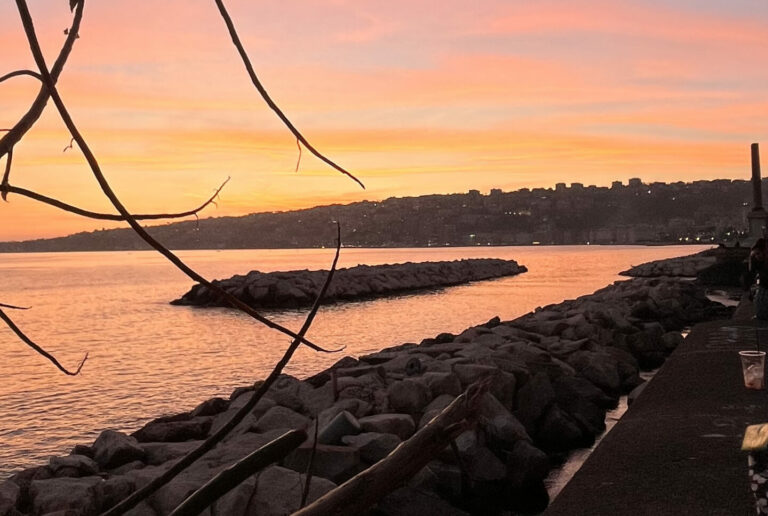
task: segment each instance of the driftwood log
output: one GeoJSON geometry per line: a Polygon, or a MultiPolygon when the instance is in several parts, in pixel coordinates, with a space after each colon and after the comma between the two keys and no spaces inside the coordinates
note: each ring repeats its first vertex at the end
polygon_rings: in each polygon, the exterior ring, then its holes
{"type": "Polygon", "coordinates": [[[479,382],[472,385],[431,421],[409,439],[401,444],[386,457],[377,463],[297,512],[292,516],[327,516],[361,514],[422,469],[456,437],[472,425],[477,416],[480,399],[488,389],[488,382],[479,382]]]}
{"type": "Polygon", "coordinates": [[[253,452],[221,472],[183,501],[169,516],[196,516],[221,497],[257,472],[283,458],[306,440],[307,436],[305,430],[293,430],[288,432],[253,452]]]}

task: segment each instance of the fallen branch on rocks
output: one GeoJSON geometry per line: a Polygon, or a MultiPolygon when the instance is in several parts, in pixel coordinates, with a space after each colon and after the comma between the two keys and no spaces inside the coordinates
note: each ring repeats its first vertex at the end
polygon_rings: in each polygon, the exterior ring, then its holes
{"type": "Polygon", "coordinates": [[[426,425],[409,439],[401,444],[385,458],[303,509],[295,513],[294,516],[325,516],[355,514],[361,514],[424,467],[449,445],[453,439],[469,427],[478,414],[480,398],[488,391],[489,382],[484,381],[472,385],[426,425]]]}
{"type": "Polygon", "coordinates": [[[195,516],[203,511],[221,497],[255,473],[280,460],[306,440],[308,434],[303,430],[298,429],[289,432],[260,448],[221,472],[207,483],[191,495],[168,516],[195,516]]]}

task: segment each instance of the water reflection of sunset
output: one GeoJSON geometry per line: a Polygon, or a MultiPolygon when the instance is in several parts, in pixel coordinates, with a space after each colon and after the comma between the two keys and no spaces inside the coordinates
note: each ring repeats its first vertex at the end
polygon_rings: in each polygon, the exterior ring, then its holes
{"type": "MultiPolygon", "coordinates": [[[[263,6],[235,0],[227,2],[260,77],[276,100],[312,142],[367,183],[365,192],[305,152],[298,175],[294,173],[297,156],[295,141],[267,109],[251,86],[212,3],[164,2],[88,2],[80,37],[59,83],[63,97],[127,206],[137,211],[180,210],[201,202],[226,176],[233,176],[217,208],[207,215],[228,215],[395,196],[554,185],[575,180],[604,185],[636,175],[650,182],[747,177],[747,144],[765,135],[768,105],[762,95],[768,83],[768,71],[756,65],[767,50],[768,6],[754,2],[651,2],[556,1],[513,3],[490,0],[479,2],[300,2],[263,6]]],[[[108,209],[77,150],[61,153],[70,139],[50,105],[40,122],[15,149],[13,182],[92,209],[108,209]]],[[[111,226],[81,219],[13,197],[0,214],[0,240],[50,236],[111,226]]],[[[3,72],[33,66],[13,3],[0,5],[0,40],[3,72]]],[[[41,0],[30,6],[45,50],[51,62],[71,18],[65,1],[41,0]]],[[[39,85],[28,77],[0,84],[0,127],[12,126],[33,99],[39,85]]]]}

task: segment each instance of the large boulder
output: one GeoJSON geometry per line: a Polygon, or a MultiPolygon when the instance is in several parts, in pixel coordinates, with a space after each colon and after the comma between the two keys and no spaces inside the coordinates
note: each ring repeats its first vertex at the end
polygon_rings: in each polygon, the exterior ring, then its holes
{"type": "Polygon", "coordinates": [[[65,514],[93,515],[98,514],[100,507],[100,500],[102,496],[103,480],[97,476],[87,476],[89,477],[71,478],[66,477],[41,480],[36,480],[31,483],[29,490],[30,505],[33,513],[41,515],[61,511],[65,514]]]}
{"type": "Polygon", "coordinates": [[[416,425],[412,417],[407,414],[378,414],[364,417],[358,420],[364,432],[393,433],[404,440],[409,438],[415,431],[416,425]]]}
{"type": "Polygon", "coordinates": [[[268,410],[256,423],[254,430],[258,432],[266,432],[271,430],[284,429],[298,429],[308,427],[309,423],[308,418],[286,407],[277,405],[268,410]]]}
{"type": "Polygon", "coordinates": [[[97,463],[91,458],[81,455],[70,455],[61,457],[52,456],[49,461],[49,466],[55,477],[78,477],[89,476],[98,474],[99,468],[97,463]]]}
{"type": "Polygon", "coordinates": [[[353,447],[318,444],[314,446],[310,441],[298,447],[281,461],[282,466],[304,474],[312,460],[312,474],[338,483],[345,481],[364,469],[361,464],[359,451],[353,447]]]}
{"type": "Polygon", "coordinates": [[[398,381],[391,384],[388,389],[388,397],[389,407],[396,412],[412,414],[421,412],[431,399],[431,394],[428,387],[423,383],[407,379],[402,381],[398,381]]]}
{"type": "Polygon", "coordinates": [[[207,435],[211,427],[212,421],[212,417],[208,416],[202,416],[183,421],[169,421],[151,422],[131,435],[139,442],[179,442],[204,439],[207,435]]]}
{"type": "Polygon", "coordinates": [[[343,444],[357,448],[359,450],[360,458],[364,461],[371,464],[379,461],[391,453],[402,441],[397,435],[393,434],[371,432],[367,432],[356,435],[349,435],[342,438],[343,444]]]}
{"type": "Polygon", "coordinates": [[[525,427],[529,434],[534,434],[538,420],[555,401],[555,392],[551,384],[548,376],[544,373],[538,373],[527,382],[523,387],[518,390],[516,398],[516,402],[517,410],[513,413],[516,417],[525,427]]]}
{"type": "Polygon", "coordinates": [[[144,452],[136,439],[119,432],[111,430],[107,430],[102,432],[96,440],[93,445],[94,458],[101,467],[105,469],[113,468],[136,460],[141,460],[144,456],[144,452]]]}
{"type": "Polygon", "coordinates": [[[443,516],[469,516],[469,514],[453,506],[433,493],[412,487],[406,486],[393,491],[381,500],[373,511],[376,516],[423,516],[432,514],[443,516]]]}
{"type": "Polygon", "coordinates": [[[21,489],[18,484],[9,480],[0,483],[0,515],[6,515],[13,514],[11,510],[16,507],[20,500],[21,496],[21,489]]]}

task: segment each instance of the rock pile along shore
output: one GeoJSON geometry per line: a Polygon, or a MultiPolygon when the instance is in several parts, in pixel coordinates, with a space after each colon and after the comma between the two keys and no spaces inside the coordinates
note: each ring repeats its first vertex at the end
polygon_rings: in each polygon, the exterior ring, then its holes
{"type": "MultiPolygon", "coordinates": [[[[425,289],[457,285],[469,282],[514,275],[528,271],[514,260],[488,259],[467,259],[463,260],[370,266],[361,265],[336,271],[333,281],[325,297],[326,302],[367,299],[425,289]]],[[[254,308],[291,308],[311,306],[317,294],[325,281],[328,271],[299,270],[295,271],[266,273],[252,271],[246,275],[236,275],[226,280],[216,280],[212,282],[254,308]]],[[[229,306],[221,297],[204,286],[197,284],[179,299],[171,302],[176,305],[211,306],[229,306]]]]}
{"type": "MultiPolygon", "coordinates": [[[[329,369],[304,380],[283,375],[227,439],[129,514],[140,515],[166,515],[193,491],[223,469],[291,428],[310,427],[317,418],[320,430],[308,500],[314,500],[385,456],[425,425],[471,383],[487,377],[491,387],[482,400],[478,425],[455,439],[458,456],[448,448],[405,484],[384,498],[372,514],[385,515],[419,514],[428,515],[498,514],[510,510],[532,513],[543,510],[549,501],[543,480],[552,465],[558,463],[569,450],[589,446],[604,429],[605,410],[616,406],[619,396],[641,385],[640,370],[658,367],[682,340],[680,329],[698,322],[728,316],[729,310],[708,300],[698,283],[667,278],[621,281],[587,296],[542,308],[512,321],[492,320],[456,335],[444,333],[416,344],[409,343],[357,358],[345,357],[329,369]]],[[[52,457],[47,465],[24,470],[0,485],[0,514],[42,514],[65,510],[84,515],[98,514],[169,468],[177,459],[223,425],[249,397],[250,387],[236,389],[228,399],[216,398],[205,401],[191,411],[154,420],[131,435],[105,430],[91,446],[77,445],[67,457],[52,457]]],[[[277,464],[263,470],[217,501],[209,514],[273,516],[297,511],[312,445],[308,441],[277,464]]]]}

